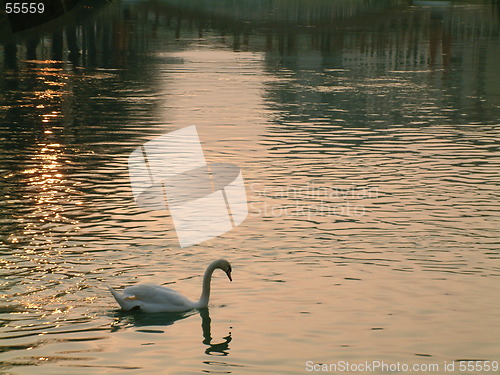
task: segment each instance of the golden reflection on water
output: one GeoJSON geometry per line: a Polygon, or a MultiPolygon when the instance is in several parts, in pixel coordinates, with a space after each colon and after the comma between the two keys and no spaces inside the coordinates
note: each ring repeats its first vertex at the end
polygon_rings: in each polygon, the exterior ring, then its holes
{"type": "MultiPolygon", "coordinates": [[[[64,153],[64,147],[58,143],[39,143],[30,161],[25,164],[31,165],[20,172],[24,177],[25,188],[26,194],[22,197],[30,200],[35,204],[32,207],[32,212],[26,216],[26,230],[32,230],[31,226],[35,226],[39,223],[50,222],[54,223],[59,222],[65,222],[77,225],[78,221],[70,219],[64,216],[64,211],[63,206],[69,204],[73,199],[74,194],[77,192],[74,188],[79,182],[74,182],[72,187],[65,174],[64,163],[67,160],[64,153]],[[29,218],[37,219],[30,222],[29,218]]],[[[25,231],[24,234],[29,234],[30,232],[25,231]]]]}
{"type": "MultiPolygon", "coordinates": [[[[33,79],[31,89],[26,92],[23,97],[16,100],[5,110],[16,110],[16,108],[32,108],[29,118],[32,123],[32,138],[24,153],[15,156],[15,161],[8,164],[12,170],[2,176],[9,188],[5,197],[7,205],[5,214],[11,217],[8,224],[11,229],[2,245],[12,245],[12,254],[1,261],[9,274],[4,284],[13,286],[12,294],[2,296],[6,304],[6,309],[12,309],[12,314],[39,314],[39,320],[46,316],[66,314],[75,306],[64,301],[64,296],[76,290],[74,285],[64,285],[62,281],[70,274],[77,278],[79,273],[72,273],[72,266],[64,266],[61,259],[67,247],[66,242],[71,235],[77,233],[79,220],[70,214],[71,208],[82,204],[78,188],[81,182],[72,180],[66,172],[71,165],[70,148],[61,130],[66,116],[65,98],[69,95],[67,87],[69,76],[61,62],[46,60],[31,60],[27,62],[27,72],[33,79]]],[[[77,284],[76,289],[80,289],[81,284],[77,284]]],[[[14,140],[18,134],[12,134],[14,140]]]]}
{"type": "MultiPolygon", "coordinates": [[[[67,178],[64,166],[67,159],[64,150],[64,146],[58,143],[39,143],[36,147],[30,160],[25,163],[30,167],[20,171],[24,185],[22,198],[32,202],[31,209],[18,219],[24,226],[22,233],[27,253],[42,255],[38,251],[55,241],[54,247],[58,247],[60,233],[54,238],[51,224],[62,223],[74,226],[78,225],[78,220],[65,216],[65,212],[69,205],[80,203],[75,196],[79,192],[74,188],[80,183],[76,182],[71,183],[67,178]]],[[[43,253],[46,258],[60,253],[52,254],[52,244],[43,253]]]]}

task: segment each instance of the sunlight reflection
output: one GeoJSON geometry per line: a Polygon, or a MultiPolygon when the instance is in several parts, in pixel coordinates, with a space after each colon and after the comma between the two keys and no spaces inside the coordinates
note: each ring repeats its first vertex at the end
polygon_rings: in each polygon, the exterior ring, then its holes
{"type": "Polygon", "coordinates": [[[45,128],[42,134],[44,138],[36,140],[30,150],[29,157],[21,161],[20,169],[6,176],[14,181],[19,190],[10,192],[7,196],[15,223],[7,240],[11,244],[20,250],[16,255],[16,262],[6,263],[6,268],[21,275],[30,269],[33,277],[12,278],[10,282],[15,282],[16,286],[12,297],[17,299],[15,309],[31,312],[38,311],[41,317],[48,315],[64,315],[75,307],[70,297],[75,291],[86,287],[86,282],[81,273],[72,273],[72,266],[65,265],[62,256],[67,246],[66,242],[72,233],[77,230],[79,221],[71,218],[69,214],[74,206],[81,204],[80,194],[76,187],[81,183],[72,181],[67,175],[67,167],[70,154],[60,138],[54,138],[59,131],[55,125],[51,127],[45,124],[60,121],[64,116],[53,103],[46,107],[52,109],[39,117],[45,128]],[[27,203],[24,210],[17,210],[17,203],[21,200],[27,203]],[[76,277],[78,281],[67,284],[64,280],[76,277]],[[40,284],[45,278],[44,285],[40,284]]]}

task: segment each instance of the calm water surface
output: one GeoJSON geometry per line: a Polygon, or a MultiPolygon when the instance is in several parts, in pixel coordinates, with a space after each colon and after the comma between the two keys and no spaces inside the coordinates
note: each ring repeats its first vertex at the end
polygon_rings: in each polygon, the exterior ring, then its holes
{"type": "Polygon", "coordinates": [[[289,1],[246,1],[228,8],[227,2],[119,1],[92,9],[76,9],[77,15],[36,32],[24,32],[0,46],[0,151],[1,371],[7,374],[146,374],[305,374],[307,361],[318,363],[381,361],[440,365],[468,359],[500,361],[500,308],[499,195],[500,81],[498,73],[500,54],[498,2],[457,2],[436,8],[417,1],[289,1]],[[137,207],[132,196],[127,167],[128,155],[141,144],[162,134],[196,124],[207,161],[235,163],[243,171],[249,204],[249,217],[233,231],[194,246],[180,249],[170,217],[161,211],[151,212],[137,207]],[[229,283],[222,272],[214,273],[212,298],[208,310],[183,314],[121,314],[104,284],[120,288],[143,280],[171,286],[196,299],[206,264],[221,256],[232,261],[234,282],[229,283]]]}

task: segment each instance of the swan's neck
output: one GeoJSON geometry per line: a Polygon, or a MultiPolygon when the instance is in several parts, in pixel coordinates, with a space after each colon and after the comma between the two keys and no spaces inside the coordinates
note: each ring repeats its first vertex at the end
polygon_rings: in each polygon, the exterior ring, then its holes
{"type": "Polygon", "coordinates": [[[210,295],[211,281],[212,274],[215,269],[214,265],[210,264],[207,268],[206,270],[203,278],[202,291],[200,298],[197,304],[197,308],[204,308],[208,306],[209,299],[210,295]]]}

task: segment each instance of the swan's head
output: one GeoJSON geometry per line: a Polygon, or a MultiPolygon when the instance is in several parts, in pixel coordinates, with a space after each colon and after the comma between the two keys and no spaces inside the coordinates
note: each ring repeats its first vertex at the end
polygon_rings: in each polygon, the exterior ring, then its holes
{"type": "Polygon", "coordinates": [[[215,268],[218,268],[224,271],[228,277],[230,281],[232,281],[232,277],[231,275],[232,269],[231,265],[227,260],[223,259],[218,259],[220,260],[215,261],[215,268]]]}

